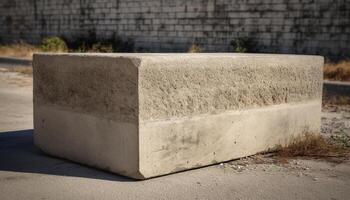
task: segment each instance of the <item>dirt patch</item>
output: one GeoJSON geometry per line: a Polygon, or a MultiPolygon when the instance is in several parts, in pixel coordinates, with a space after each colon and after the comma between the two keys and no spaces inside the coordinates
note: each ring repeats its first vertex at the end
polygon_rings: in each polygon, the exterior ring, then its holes
{"type": "Polygon", "coordinates": [[[291,158],[287,160],[287,159],[279,157],[276,153],[270,153],[266,154],[260,154],[248,157],[242,158],[241,159],[222,164],[221,163],[220,167],[231,168],[234,172],[238,173],[246,171],[266,171],[264,172],[270,171],[274,171],[279,170],[277,171],[294,170],[299,170],[304,171],[302,170],[307,170],[310,168],[304,167],[299,165],[299,163],[296,158],[291,158]]]}
{"type": "Polygon", "coordinates": [[[340,96],[324,97],[327,95],[324,95],[323,106],[324,107],[330,106],[333,105],[334,107],[342,105],[350,105],[350,97],[348,96],[340,96]]]}
{"type": "Polygon", "coordinates": [[[332,142],[337,144],[345,148],[350,148],[350,104],[339,105],[329,104],[323,106],[322,119],[322,125],[321,130],[324,137],[329,138],[332,142]]]}

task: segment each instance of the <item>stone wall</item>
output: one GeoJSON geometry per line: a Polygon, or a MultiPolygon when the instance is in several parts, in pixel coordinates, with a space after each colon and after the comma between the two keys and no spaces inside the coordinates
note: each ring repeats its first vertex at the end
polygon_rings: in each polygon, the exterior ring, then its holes
{"type": "Polygon", "coordinates": [[[350,0],[345,0],[25,0],[1,0],[0,5],[0,39],[5,43],[22,40],[38,44],[44,36],[57,35],[72,41],[77,38],[86,37],[108,38],[113,35],[134,41],[137,51],[151,51],[176,52],[187,51],[192,44],[200,45],[207,51],[233,51],[230,42],[241,38],[247,38],[254,44],[252,51],[259,52],[299,53],[318,54],[334,57],[350,57],[350,0]]]}

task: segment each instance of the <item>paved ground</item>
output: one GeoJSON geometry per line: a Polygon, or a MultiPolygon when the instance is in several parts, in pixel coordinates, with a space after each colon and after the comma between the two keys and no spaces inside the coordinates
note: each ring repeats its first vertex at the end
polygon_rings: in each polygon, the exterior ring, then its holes
{"type": "MultiPolygon", "coordinates": [[[[47,156],[34,147],[32,140],[32,114],[31,77],[0,71],[0,196],[0,200],[33,199],[165,199],[313,199],[350,199],[350,162],[334,163],[324,161],[295,159],[285,165],[267,157],[262,159],[254,158],[243,159],[232,162],[170,175],[143,181],[136,181],[123,177],[90,168],[60,159],[47,156]]],[[[324,113],[323,119],[324,125],[323,129],[328,134],[336,133],[343,134],[348,134],[350,109],[338,111],[331,108],[324,113]],[[333,129],[333,124],[339,124],[333,129]]]]}
{"type": "Polygon", "coordinates": [[[0,68],[16,67],[20,67],[31,66],[32,60],[28,58],[23,58],[5,57],[0,55],[0,68]]]}
{"type": "Polygon", "coordinates": [[[28,76],[19,75],[15,73],[4,73],[5,69],[0,68],[0,132],[7,131],[16,130],[31,129],[33,128],[32,115],[33,111],[32,96],[32,77],[28,76]]]}

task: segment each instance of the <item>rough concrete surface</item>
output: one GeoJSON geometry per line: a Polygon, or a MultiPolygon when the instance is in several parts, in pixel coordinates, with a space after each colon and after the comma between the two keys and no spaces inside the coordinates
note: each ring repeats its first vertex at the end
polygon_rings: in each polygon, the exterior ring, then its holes
{"type": "Polygon", "coordinates": [[[285,144],[292,137],[305,132],[319,132],[320,124],[323,58],[318,56],[275,55],[271,54],[219,54],[38,54],[34,55],[34,114],[35,144],[49,154],[139,179],[148,178],[226,161],[268,150],[279,144],[285,144]]]}
{"type": "Polygon", "coordinates": [[[141,58],[141,63],[139,67],[139,87],[140,121],[151,121],[161,119],[187,117],[202,114],[211,114],[220,113],[230,110],[239,110],[264,106],[320,99],[321,95],[323,58],[316,56],[306,56],[265,54],[222,54],[187,54],[149,55],[141,58]]]}
{"type": "MultiPolygon", "coordinates": [[[[253,162],[248,159],[243,159],[223,164],[198,169],[142,181],[136,181],[65,160],[47,156],[33,145],[33,126],[28,123],[32,118],[32,86],[23,88],[18,83],[26,82],[28,77],[12,73],[0,73],[0,95],[9,90],[28,93],[24,96],[16,95],[11,98],[0,98],[0,103],[2,110],[4,105],[12,105],[11,115],[4,114],[1,109],[0,121],[2,133],[0,133],[0,199],[5,200],[38,199],[56,200],[85,199],[148,199],[152,200],[163,199],[286,199],[330,199],[347,200],[350,195],[350,162],[346,161],[340,164],[319,160],[307,160],[299,159],[293,160],[288,164],[281,165],[275,162],[265,161],[253,162]],[[8,77],[16,77],[15,81],[7,84],[8,77]]],[[[333,130],[326,133],[350,131],[344,125],[332,129],[335,124],[349,123],[350,107],[342,109],[332,108],[323,113],[323,130],[333,130]]]]}
{"type": "Polygon", "coordinates": [[[89,56],[44,56],[34,55],[34,100],[39,104],[58,106],[81,113],[85,113],[116,121],[129,122],[137,123],[138,117],[137,109],[138,103],[137,83],[138,79],[137,69],[134,65],[131,59],[124,58],[116,59],[112,57],[104,56],[97,56],[93,58],[89,56]]]}

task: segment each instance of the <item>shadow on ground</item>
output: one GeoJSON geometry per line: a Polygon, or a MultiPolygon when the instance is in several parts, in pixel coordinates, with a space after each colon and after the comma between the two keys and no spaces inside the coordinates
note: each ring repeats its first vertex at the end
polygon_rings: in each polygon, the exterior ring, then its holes
{"type": "Polygon", "coordinates": [[[52,157],[46,155],[36,147],[33,145],[33,130],[20,130],[22,131],[2,132],[0,134],[0,171],[8,171],[17,172],[34,173],[54,175],[78,177],[117,181],[134,181],[126,177],[119,176],[114,174],[98,170],[65,160],[52,157]]]}

